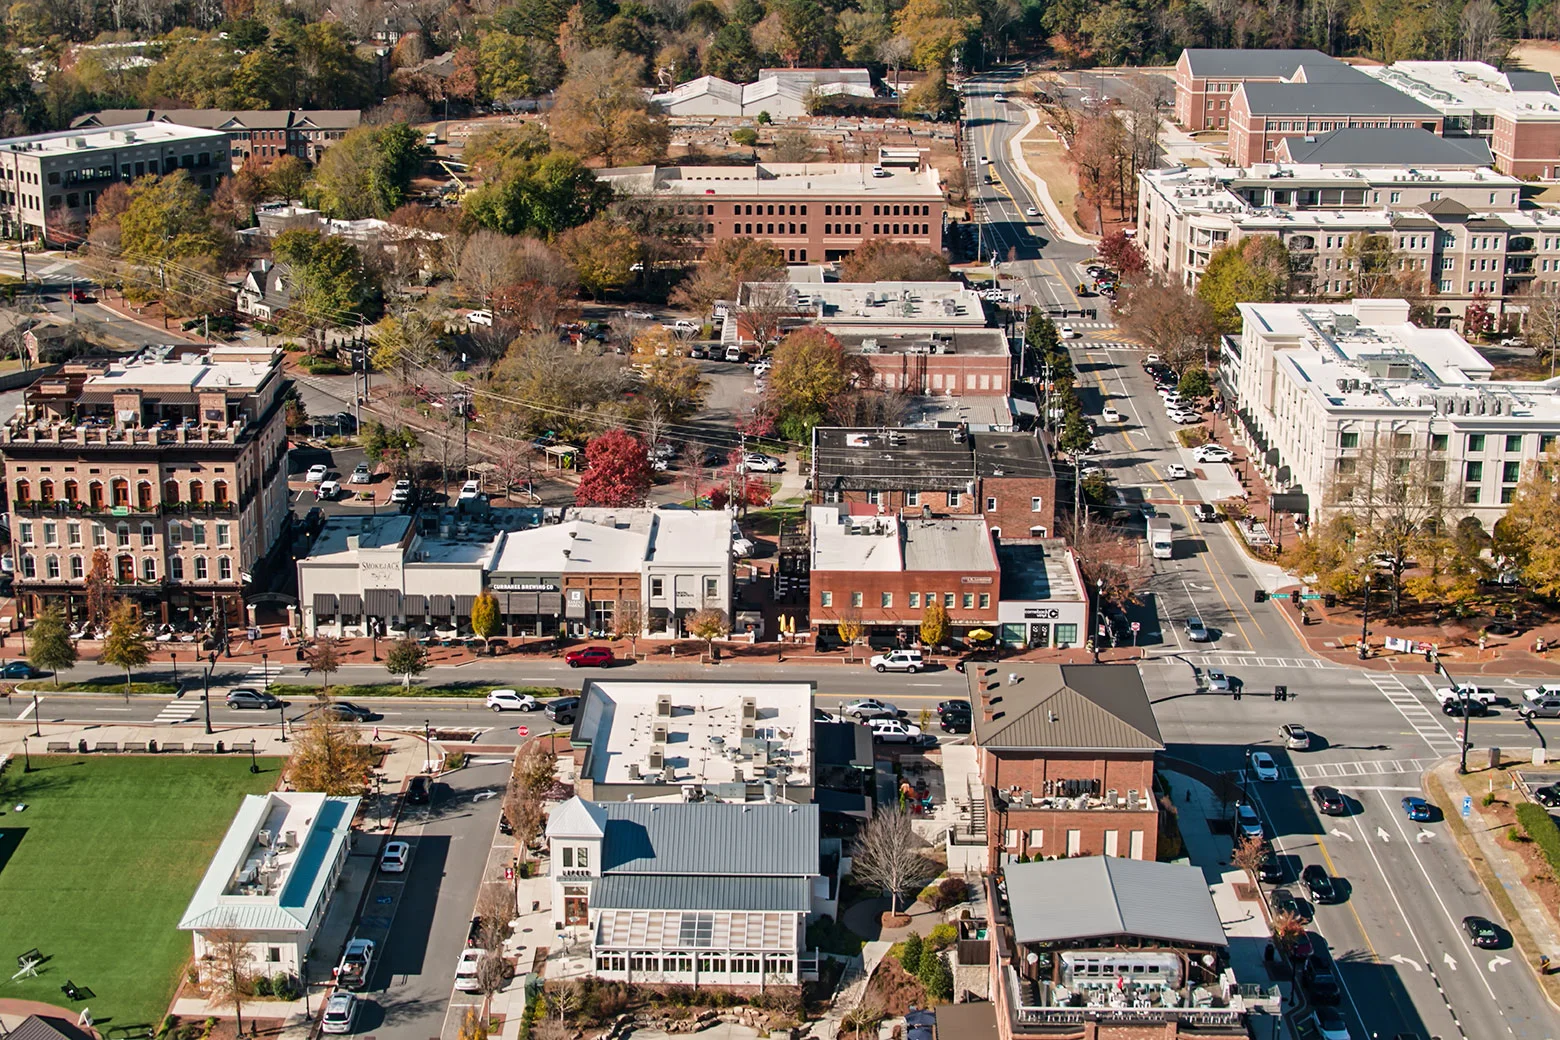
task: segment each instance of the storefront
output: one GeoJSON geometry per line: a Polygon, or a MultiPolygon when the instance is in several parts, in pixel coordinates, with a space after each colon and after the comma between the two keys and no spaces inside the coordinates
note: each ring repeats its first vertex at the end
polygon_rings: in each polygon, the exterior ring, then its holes
{"type": "Polygon", "coordinates": [[[508,574],[496,573],[491,576],[489,587],[498,603],[503,631],[506,636],[556,636],[561,632],[563,611],[562,578],[560,574],[508,574]]]}
{"type": "Polygon", "coordinates": [[[1081,572],[1069,548],[1058,539],[1015,539],[1001,543],[996,551],[1001,568],[1003,597],[998,608],[998,637],[1003,645],[1015,650],[1048,648],[1065,649],[1084,645],[1087,641],[1088,605],[1081,572]]]}
{"type": "Polygon", "coordinates": [[[1084,603],[1058,604],[1004,601],[999,606],[999,640],[1010,649],[1068,648],[1081,645],[1084,638],[1087,608],[1084,603]]]}

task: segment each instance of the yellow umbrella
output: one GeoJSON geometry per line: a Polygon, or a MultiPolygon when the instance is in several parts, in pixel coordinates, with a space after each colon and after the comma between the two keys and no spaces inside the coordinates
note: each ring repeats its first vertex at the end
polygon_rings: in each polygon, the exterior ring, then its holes
{"type": "Polygon", "coordinates": [[[994,638],[993,633],[983,629],[977,629],[968,633],[968,638],[975,641],[986,641],[994,638]]]}

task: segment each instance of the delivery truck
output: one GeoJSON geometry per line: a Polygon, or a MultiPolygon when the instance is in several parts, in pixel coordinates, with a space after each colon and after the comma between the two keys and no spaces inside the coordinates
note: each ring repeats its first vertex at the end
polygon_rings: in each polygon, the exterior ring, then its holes
{"type": "Polygon", "coordinates": [[[1156,517],[1147,521],[1147,540],[1154,558],[1159,559],[1171,559],[1173,554],[1173,530],[1171,520],[1167,517],[1156,517]]]}

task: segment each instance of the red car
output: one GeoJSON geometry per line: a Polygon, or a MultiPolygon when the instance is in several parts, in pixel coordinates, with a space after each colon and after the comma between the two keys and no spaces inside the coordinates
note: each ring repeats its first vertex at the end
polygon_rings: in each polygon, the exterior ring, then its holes
{"type": "Polygon", "coordinates": [[[96,302],[94,298],[89,291],[78,289],[72,292],[72,299],[77,303],[92,303],[96,302]]]}
{"type": "Polygon", "coordinates": [[[591,666],[608,666],[614,661],[614,656],[610,648],[604,647],[588,647],[572,651],[566,654],[565,659],[570,667],[591,666]]]}

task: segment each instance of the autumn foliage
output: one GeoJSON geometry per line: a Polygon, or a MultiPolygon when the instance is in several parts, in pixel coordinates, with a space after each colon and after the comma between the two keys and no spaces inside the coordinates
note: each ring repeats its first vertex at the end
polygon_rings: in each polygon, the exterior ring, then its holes
{"type": "Polygon", "coordinates": [[[582,476],[576,492],[576,504],[582,506],[621,507],[644,505],[646,491],[652,485],[653,477],[645,445],[636,437],[621,430],[610,430],[592,439],[586,446],[587,469],[582,476]]]}

